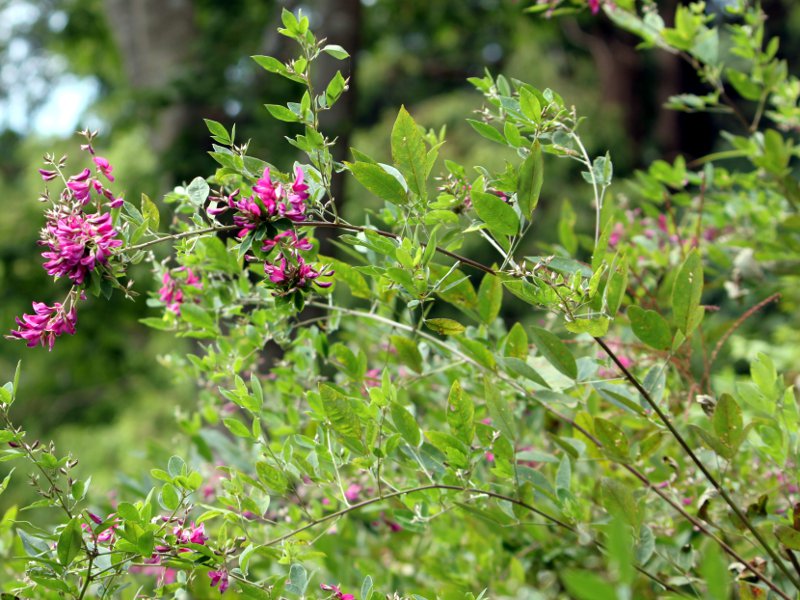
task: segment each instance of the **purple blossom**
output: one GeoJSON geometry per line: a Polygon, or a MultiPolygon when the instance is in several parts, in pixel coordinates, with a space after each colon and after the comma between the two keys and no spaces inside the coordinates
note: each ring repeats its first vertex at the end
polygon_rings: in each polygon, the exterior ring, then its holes
{"type": "Polygon", "coordinates": [[[196,527],[194,521],[190,527],[185,529],[178,526],[173,529],[173,533],[177,538],[179,543],[191,543],[203,545],[208,538],[205,534],[203,522],[196,527]]]}
{"type": "Polygon", "coordinates": [[[112,174],[113,168],[107,159],[103,157],[97,156],[93,156],[92,160],[95,164],[99,172],[100,172],[109,180],[107,181],[113,182],[115,178],[112,174]]]}
{"type": "Polygon", "coordinates": [[[283,192],[281,186],[276,186],[271,180],[269,168],[265,168],[261,177],[257,180],[256,184],[253,188],[254,193],[262,203],[268,215],[273,216],[277,213],[278,206],[278,202],[283,192]]]}
{"type": "Polygon", "coordinates": [[[18,329],[11,331],[10,339],[22,339],[26,341],[28,347],[34,347],[40,344],[51,351],[56,338],[65,333],[74,334],[77,319],[76,310],[74,305],[67,311],[61,303],[56,303],[52,306],[39,302],[33,302],[34,314],[25,314],[20,318],[16,318],[18,329]]]}
{"type": "MultiPolygon", "coordinates": [[[[168,310],[176,315],[180,315],[180,307],[184,301],[184,293],[179,279],[174,278],[167,270],[162,277],[162,285],[159,291],[159,299],[166,304],[168,310]]],[[[185,284],[198,289],[202,289],[202,284],[199,279],[191,269],[180,267],[177,272],[186,272],[185,284]]]]}
{"type": "Polygon", "coordinates": [[[85,205],[89,202],[92,180],[90,179],[91,171],[86,167],[80,174],[70,177],[67,183],[67,187],[75,198],[80,204],[85,205]]]}
{"type": "Polygon", "coordinates": [[[308,238],[299,239],[296,233],[290,229],[277,234],[272,240],[268,239],[263,242],[262,251],[267,252],[271,251],[274,247],[280,243],[283,243],[288,249],[303,250],[310,250],[314,247],[308,238]]]}
{"type": "Polygon", "coordinates": [[[286,257],[282,256],[278,264],[265,263],[265,272],[268,276],[271,282],[284,289],[287,293],[295,290],[309,287],[312,282],[322,288],[326,288],[332,286],[331,282],[322,282],[316,281],[319,276],[330,276],[334,274],[333,270],[322,272],[316,270],[301,257],[299,255],[294,257],[296,264],[290,264],[286,257]]]}
{"type": "Polygon", "coordinates": [[[306,202],[309,196],[308,187],[304,182],[304,173],[300,167],[295,167],[295,178],[292,184],[287,186],[272,180],[270,169],[266,167],[252,189],[252,195],[241,199],[235,199],[238,194],[238,190],[226,198],[216,198],[217,201],[225,200],[222,206],[214,206],[207,209],[208,214],[214,217],[230,209],[235,209],[234,224],[241,228],[237,234],[238,238],[243,238],[253,231],[261,224],[280,218],[287,218],[296,222],[301,222],[305,218],[306,202]]]}
{"type": "Polygon", "coordinates": [[[56,178],[59,174],[55,171],[47,170],[43,169],[39,169],[38,172],[42,177],[44,181],[50,181],[56,178]]]}
{"type": "Polygon", "coordinates": [[[238,212],[233,218],[235,225],[242,228],[237,234],[237,237],[243,238],[251,232],[263,221],[261,209],[251,196],[237,200],[231,200],[232,205],[238,212]]]}
{"type": "Polygon", "coordinates": [[[116,238],[117,233],[112,224],[111,215],[107,213],[97,213],[86,215],[82,213],[62,214],[50,214],[50,221],[42,233],[42,241],[38,242],[49,247],[48,251],[41,253],[46,260],[44,267],[48,274],[58,277],[67,276],[76,284],[83,284],[88,274],[95,269],[98,264],[105,265],[112,254],[113,249],[122,245],[122,241],[116,238]]]}
{"type": "Polygon", "coordinates": [[[228,574],[226,570],[222,569],[218,571],[210,571],[208,574],[211,579],[211,588],[216,587],[219,583],[219,590],[221,594],[227,590],[229,586],[228,574]]]}
{"type": "Polygon", "coordinates": [[[344,495],[348,502],[354,502],[358,500],[360,492],[362,491],[362,487],[357,484],[350,484],[346,490],[345,489],[344,495]]]}
{"type": "Polygon", "coordinates": [[[281,205],[281,211],[284,216],[294,221],[303,221],[306,208],[305,201],[309,198],[308,187],[304,182],[304,174],[300,167],[295,167],[295,180],[292,185],[290,194],[288,192],[288,199],[290,207],[288,210],[284,204],[281,205]]]}
{"type": "Polygon", "coordinates": [[[333,593],[332,597],[338,600],[355,600],[355,595],[347,593],[343,593],[337,585],[325,584],[320,584],[320,588],[324,591],[329,591],[333,593]]]}

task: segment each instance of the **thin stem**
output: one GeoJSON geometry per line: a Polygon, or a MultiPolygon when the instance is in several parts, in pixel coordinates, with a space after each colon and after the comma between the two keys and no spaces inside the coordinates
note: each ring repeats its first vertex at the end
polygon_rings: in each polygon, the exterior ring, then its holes
{"type": "Polygon", "coordinates": [[[598,187],[591,160],[585,147],[577,134],[573,131],[569,133],[573,140],[577,145],[580,150],[583,157],[582,161],[585,165],[590,175],[594,194],[596,215],[595,226],[595,247],[597,246],[600,235],[600,224],[602,208],[602,199],[598,187]]]}
{"type": "MultiPolygon", "coordinates": [[[[363,232],[369,231],[383,237],[394,239],[399,239],[403,236],[391,232],[365,227],[353,225],[341,222],[336,223],[332,223],[324,221],[304,221],[293,224],[298,227],[306,226],[313,227],[333,229],[339,229],[348,231],[363,232]]],[[[498,274],[495,270],[480,263],[437,246],[436,252],[461,262],[477,270],[494,275],[498,274]]],[[[426,242],[420,242],[421,247],[427,247],[426,242]]]]}
{"type": "Polygon", "coordinates": [[[165,241],[176,240],[213,233],[231,231],[240,228],[235,225],[225,225],[221,226],[214,226],[197,230],[192,230],[179,233],[166,235],[135,245],[123,248],[121,252],[127,252],[139,250],[158,244],[165,241]]]}
{"type": "Polygon", "coordinates": [[[709,360],[709,369],[712,367],[721,349],[732,334],[751,316],[765,306],[780,299],[782,294],[778,292],[773,294],[756,304],[741,315],[717,342],[709,360]]]}
{"type": "Polygon", "coordinates": [[[788,569],[779,555],[767,542],[759,531],[753,525],[731,496],[708,469],[691,448],[680,432],[676,429],[667,415],[638,380],[624,365],[602,338],[594,337],[596,341],[622,372],[625,377],[639,392],[667,428],[686,454],[703,474],[724,500],[773,560],[776,565],[799,591],[800,589],[800,579],[788,569]]]}
{"type": "Polygon", "coordinates": [[[77,600],[82,600],[85,596],[88,590],[89,585],[92,579],[91,574],[94,559],[94,555],[90,553],[84,582],[77,600]]]}

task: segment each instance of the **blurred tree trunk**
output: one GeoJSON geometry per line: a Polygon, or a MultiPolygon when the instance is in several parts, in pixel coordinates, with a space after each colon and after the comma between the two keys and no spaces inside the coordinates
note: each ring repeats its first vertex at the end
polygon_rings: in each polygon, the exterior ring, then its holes
{"type": "Polygon", "coordinates": [[[171,147],[186,126],[190,124],[192,112],[186,103],[169,101],[176,96],[169,93],[188,65],[194,62],[193,52],[197,35],[192,0],[104,0],[107,17],[121,54],[129,83],[134,90],[152,93],[163,98],[164,108],[156,113],[151,132],[151,141],[156,152],[161,154],[171,147]]]}
{"type": "MultiPolygon", "coordinates": [[[[346,61],[338,61],[327,55],[322,55],[318,66],[316,87],[321,91],[333,77],[337,70],[341,70],[345,78],[350,77],[348,90],[331,110],[325,111],[320,115],[320,127],[325,134],[332,138],[337,138],[337,143],[333,150],[334,160],[341,162],[346,159],[349,151],[351,134],[356,120],[357,92],[354,74],[356,70],[358,53],[361,41],[362,15],[361,0],[320,0],[319,5],[320,22],[317,35],[327,38],[327,42],[340,45],[350,53],[350,58],[346,61]]],[[[344,178],[340,176],[333,179],[332,193],[340,210],[345,199],[343,185],[344,178]]]]}

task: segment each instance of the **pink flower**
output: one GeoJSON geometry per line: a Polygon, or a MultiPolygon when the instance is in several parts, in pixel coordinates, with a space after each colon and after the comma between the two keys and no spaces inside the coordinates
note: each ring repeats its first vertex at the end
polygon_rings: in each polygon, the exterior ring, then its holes
{"type": "Polygon", "coordinates": [[[177,578],[177,573],[175,569],[159,566],[148,566],[132,565],[129,570],[132,573],[137,573],[145,575],[154,576],[159,578],[159,585],[162,586],[170,584],[175,582],[177,578]]]}
{"type": "Polygon", "coordinates": [[[267,252],[271,251],[276,246],[280,243],[283,243],[287,249],[294,250],[311,250],[313,247],[312,243],[306,238],[298,239],[297,233],[289,229],[278,234],[272,239],[268,239],[263,242],[262,251],[267,252]]]}
{"type": "Polygon", "coordinates": [[[292,190],[288,195],[289,207],[288,210],[285,204],[281,204],[281,214],[294,221],[302,221],[306,210],[305,202],[310,195],[307,193],[308,187],[304,182],[304,175],[301,167],[295,167],[295,180],[292,185],[292,190]]]}
{"type": "MultiPolygon", "coordinates": [[[[253,195],[236,201],[238,190],[226,198],[227,206],[220,206],[207,209],[208,214],[214,217],[230,209],[235,209],[234,224],[242,228],[236,236],[243,238],[256,229],[260,224],[281,218],[286,218],[298,222],[303,221],[306,210],[305,201],[309,198],[308,187],[304,182],[304,175],[302,169],[295,167],[295,179],[291,186],[286,186],[272,181],[269,167],[265,168],[261,176],[253,187],[253,195]]],[[[218,201],[224,198],[214,198],[218,201]]],[[[271,245],[266,250],[271,249],[271,245]]]]}
{"type": "Polygon", "coordinates": [[[274,216],[277,212],[278,202],[282,194],[282,188],[274,184],[271,179],[269,168],[265,168],[261,176],[256,183],[252,190],[261,201],[269,216],[274,216]]]}
{"type": "Polygon", "coordinates": [[[619,222],[615,224],[609,237],[609,247],[613,248],[617,246],[622,239],[624,235],[625,231],[623,224],[619,222]]]}
{"type": "MultiPolygon", "coordinates": [[[[115,530],[120,527],[120,519],[115,519],[113,523],[96,536],[96,541],[99,543],[113,543],[114,539],[115,530]]],[[[99,516],[90,512],[89,516],[92,521],[99,525],[104,521],[99,516]]],[[[91,532],[90,524],[84,523],[80,526],[84,531],[91,532]]],[[[111,514],[106,519],[106,520],[110,519],[115,515],[111,514]]]]}
{"type": "Polygon", "coordinates": [[[216,587],[219,583],[219,590],[221,594],[227,590],[229,586],[228,574],[226,570],[220,570],[218,571],[210,571],[208,574],[211,579],[211,588],[216,587]]]}
{"type": "Polygon", "coordinates": [[[593,14],[597,14],[600,8],[600,0],[588,0],[588,4],[592,13],[593,14]]]}
{"type": "MultiPolygon", "coordinates": [[[[162,285],[158,292],[160,300],[166,304],[168,310],[176,315],[180,315],[180,307],[184,300],[184,295],[183,290],[180,285],[180,281],[172,277],[169,271],[166,271],[162,277],[162,285]]],[[[186,272],[185,284],[198,289],[202,289],[202,284],[199,279],[191,269],[180,267],[176,272],[186,272]]]]}
{"type": "Polygon", "coordinates": [[[25,314],[20,318],[16,318],[18,329],[11,331],[11,339],[15,338],[27,341],[27,347],[34,347],[40,344],[52,351],[55,339],[64,333],[74,334],[77,319],[76,310],[74,304],[67,312],[60,302],[50,306],[40,302],[33,302],[34,314],[25,314]]]}
{"type": "Polygon", "coordinates": [[[258,225],[262,222],[262,211],[258,204],[250,196],[239,200],[231,200],[233,209],[234,208],[238,211],[233,219],[235,225],[242,228],[237,234],[237,237],[242,238],[246,237],[249,233],[255,230],[258,225]]]}
{"type": "Polygon", "coordinates": [[[43,257],[49,260],[43,265],[48,274],[58,277],[67,276],[76,284],[83,284],[86,277],[98,264],[105,265],[112,254],[113,249],[122,245],[122,241],[116,238],[117,232],[113,227],[110,213],[97,213],[86,215],[82,213],[60,214],[50,212],[48,224],[42,232],[42,240],[38,243],[48,246],[49,250],[42,253],[43,257]]]}
{"type": "Polygon", "coordinates": [[[334,592],[332,597],[338,600],[355,600],[355,595],[347,593],[343,593],[337,585],[324,584],[320,584],[320,588],[325,591],[334,592]]]}
{"type": "Polygon", "coordinates": [[[55,171],[47,170],[43,169],[39,169],[38,172],[42,177],[44,181],[50,181],[56,178],[59,174],[55,171]]]}
{"type": "Polygon", "coordinates": [[[203,523],[195,527],[194,521],[189,528],[185,529],[179,526],[173,529],[173,533],[177,538],[179,543],[191,543],[203,545],[208,538],[205,534],[203,523]]]}
{"type": "Polygon", "coordinates": [[[77,201],[84,205],[88,203],[90,198],[91,185],[92,181],[89,177],[91,172],[87,167],[78,175],[71,176],[67,183],[67,187],[77,201]]]}
{"type": "Polygon", "coordinates": [[[334,273],[331,269],[325,272],[316,271],[311,265],[307,264],[303,258],[299,256],[294,256],[296,264],[290,264],[287,260],[283,254],[278,264],[265,263],[265,273],[271,282],[282,288],[287,293],[300,289],[307,288],[312,282],[322,288],[326,288],[332,285],[330,282],[319,282],[315,280],[321,276],[330,276],[334,273]]]}
{"type": "Polygon", "coordinates": [[[92,160],[97,167],[98,171],[102,173],[110,182],[114,182],[114,177],[115,176],[111,175],[113,168],[110,164],[108,160],[102,157],[98,156],[93,156],[92,160]]]}
{"type": "Polygon", "coordinates": [[[357,484],[352,484],[345,490],[344,495],[348,502],[354,502],[358,500],[360,492],[362,491],[362,487],[357,484]]]}

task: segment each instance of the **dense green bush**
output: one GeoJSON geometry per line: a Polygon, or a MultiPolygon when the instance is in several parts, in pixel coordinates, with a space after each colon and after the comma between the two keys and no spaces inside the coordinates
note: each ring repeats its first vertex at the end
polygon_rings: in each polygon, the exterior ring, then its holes
{"type": "MultiPolygon", "coordinates": [[[[196,383],[197,405],[176,421],[186,447],[111,493],[74,474],[75,458],[26,437],[8,415],[18,395],[20,372],[0,390],[2,460],[23,460],[34,466],[39,502],[7,511],[0,525],[1,580],[7,593],[21,597],[213,597],[219,592],[257,598],[577,598],[581,600],[649,598],[795,598],[800,590],[800,505],[797,501],[798,412],[795,391],[783,374],[795,368],[800,188],[793,170],[800,119],[800,80],[791,75],[758,5],[729,2],[723,14],[708,13],[703,2],[679,7],[669,28],[651,2],[587,3],[649,46],[678,55],[694,67],[709,92],[670,98],[673,110],[717,112],[731,121],[714,154],[695,160],[656,161],[624,185],[612,185],[612,154],[591,157],[579,133],[580,116],[557,92],[491,73],[471,80],[484,105],[468,123],[510,156],[504,167],[463,165],[447,158],[444,130],[425,130],[401,107],[387,141],[391,165],[353,148],[350,162],[335,161],[319,117],[346,93],[349,81],[339,72],[320,90],[311,74],[321,53],[347,61],[347,50],[315,38],[304,15],[284,11],[281,32],[300,47],[293,61],[253,56],[266,71],[298,84],[298,101],[265,108],[298,131],[286,141],[308,157],[288,174],[251,155],[232,127],[207,119],[218,169],[165,196],[176,217],[162,227],[162,207],[145,196],[136,204],[117,195],[114,168],[98,152],[94,132],[83,132],[87,166],[51,156],[40,172],[46,185],[45,271],[72,284],[61,304],[36,303],[10,336],[51,347],[74,332],[86,296],[132,296],[130,268],[150,264],[162,287],[146,302],[159,313],[141,320],[148,326],[197,341],[192,352],[163,359],[196,383]],[[555,244],[531,244],[542,232],[537,210],[545,175],[561,158],[585,184],[585,194],[563,203],[555,244]],[[380,203],[341,217],[331,182],[349,177],[380,203]],[[57,526],[31,524],[22,509],[51,506],[57,526]],[[533,317],[510,323],[500,313],[505,302],[519,302],[533,317]],[[173,248],[164,261],[151,252],[157,245],[173,248]],[[325,231],[328,247],[312,237],[325,231]]],[[[553,1],[528,9],[553,15],[584,6],[553,1]]]]}

